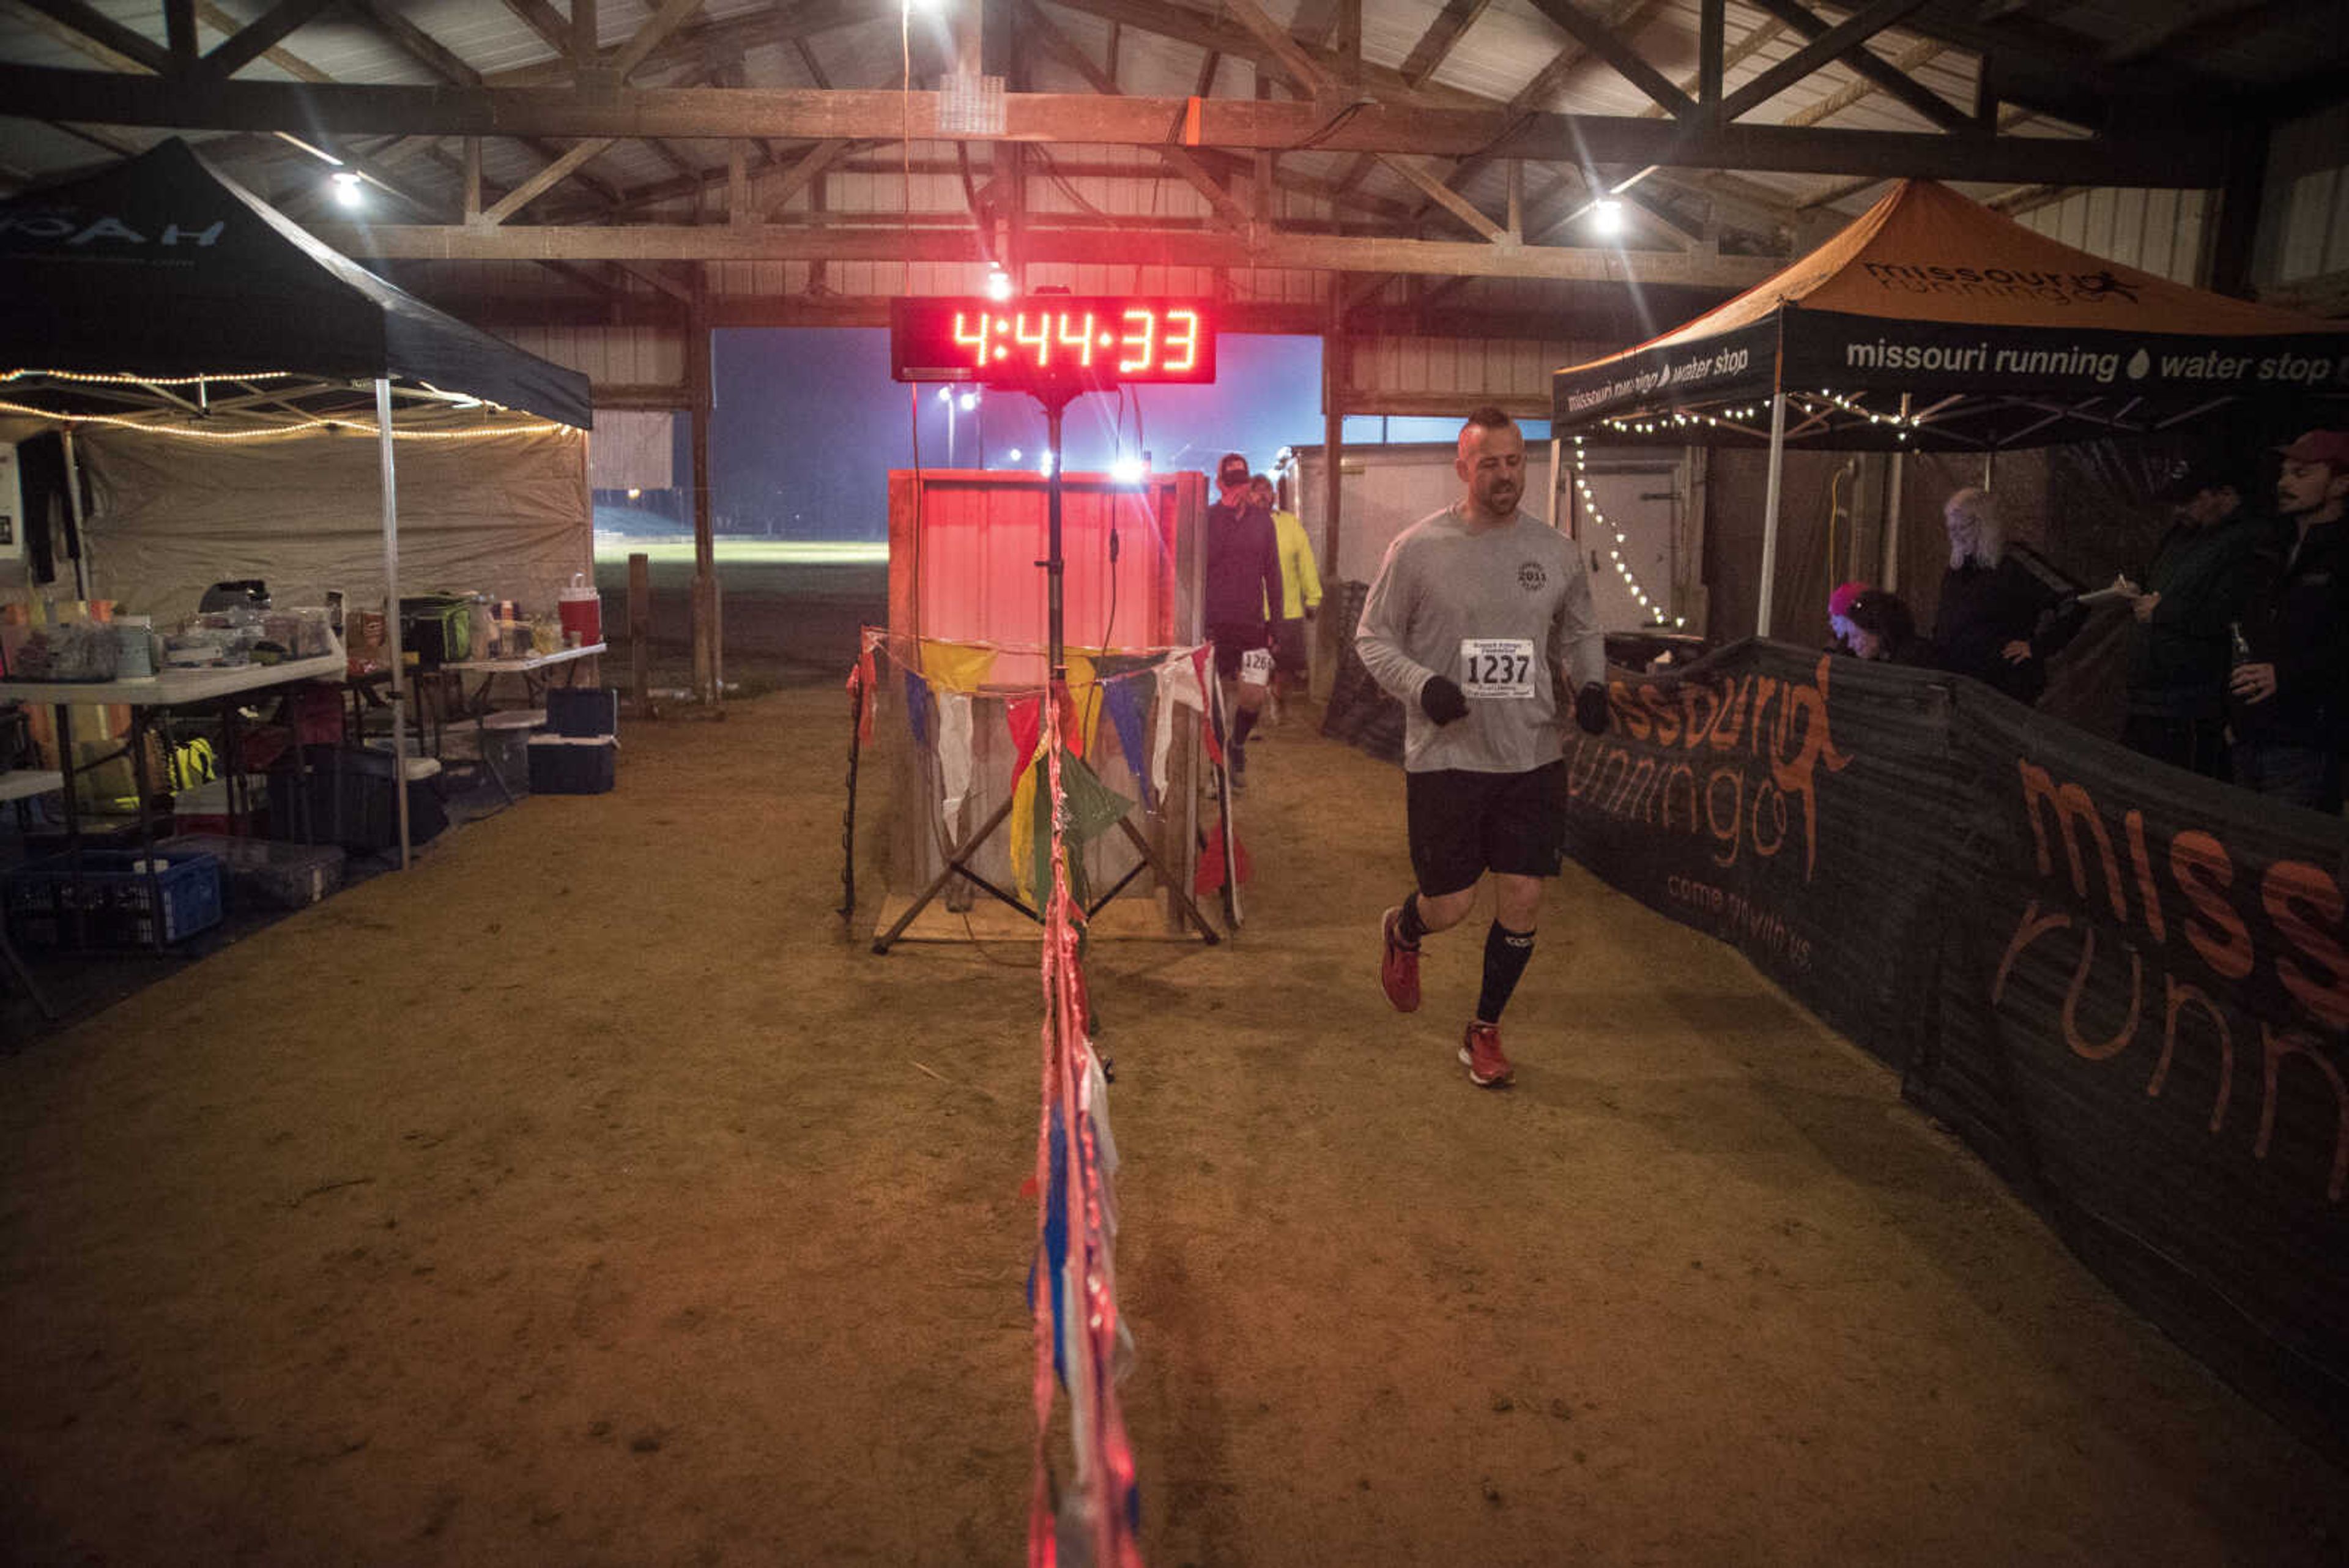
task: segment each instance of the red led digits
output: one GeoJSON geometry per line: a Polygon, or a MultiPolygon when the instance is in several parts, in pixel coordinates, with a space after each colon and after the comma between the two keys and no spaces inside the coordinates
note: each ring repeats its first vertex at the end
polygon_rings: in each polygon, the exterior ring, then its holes
{"type": "Polygon", "coordinates": [[[1084,312],[1080,319],[1072,313],[1063,312],[1058,317],[1058,341],[1063,348],[1075,349],[1079,368],[1090,368],[1092,363],[1094,317],[1091,312],[1084,312]]]}
{"type": "Polygon", "coordinates": [[[1014,315],[1013,337],[1016,343],[1033,351],[1032,363],[1023,355],[1023,363],[1031,363],[1033,369],[1041,371],[1050,369],[1053,319],[1049,312],[1038,312],[1031,332],[1030,316],[1024,309],[1014,315]]]}
{"type": "Polygon", "coordinates": [[[958,310],[954,313],[953,342],[971,349],[970,363],[984,366],[988,357],[987,345],[988,317],[987,312],[977,313],[975,328],[967,327],[965,313],[958,310]]]}
{"type": "Polygon", "coordinates": [[[1126,331],[1121,346],[1123,351],[1116,368],[1120,376],[1145,375],[1155,368],[1158,316],[1155,310],[1143,306],[1131,306],[1123,313],[1126,331]]]}
{"type": "Polygon", "coordinates": [[[1161,368],[1167,375],[1178,375],[1188,372],[1196,364],[1200,327],[1197,311],[1188,308],[1171,308],[1164,314],[1169,329],[1166,338],[1167,356],[1161,368]]]}
{"type": "Polygon", "coordinates": [[[1212,383],[1216,377],[1216,326],[1212,307],[1205,301],[1152,297],[1047,296],[999,305],[979,298],[901,297],[891,302],[892,375],[901,381],[968,381],[1006,388],[1114,385],[1121,381],[1212,383]]]}

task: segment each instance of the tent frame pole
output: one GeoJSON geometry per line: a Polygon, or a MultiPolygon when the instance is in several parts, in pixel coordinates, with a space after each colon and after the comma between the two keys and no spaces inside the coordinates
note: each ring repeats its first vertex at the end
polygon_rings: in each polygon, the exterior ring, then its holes
{"type": "MultiPolygon", "coordinates": [[[[1905,445],[1895,450],[1891,455],[1888,483],[1882,544],[1881,579],[1887,593],[1898,593],[1901,547],[1901,524],[1907,451],[1905,445]]],[[[1906,430],[1911,405],[1911,394],[1902,393],[1899,407],[1901,428],[1906,430]]]]}
{"type": "Polygon", "coordinates": [[[59,428],[67,486],[67,507],[75,542],[74,566],[77,600],[86,604],[91,599],[93,580],[89,568],[89,544],[82,498],[82,485],[74,428],[68,421],[59,428]]]}
{"type": "Polygon", "coordinates": [[[1765,639],[1772,635],[1775,576],[1778,542],[1783,471],[1786,395],[1782,387],[1774,389],[1764,533],[1755,635],[1765,639]]]}
{"type": "Polygon", "coordinates": [[[386,591],[386,639],[390,661],[393,727],[393,773],[400,870],[410,868],[411,836],[405,749],[407,686],[401,633],[398,564],[398,518],[396,472],[389,380],[379,377],[374,382],[378,428],[378,444],[386,591]]]}

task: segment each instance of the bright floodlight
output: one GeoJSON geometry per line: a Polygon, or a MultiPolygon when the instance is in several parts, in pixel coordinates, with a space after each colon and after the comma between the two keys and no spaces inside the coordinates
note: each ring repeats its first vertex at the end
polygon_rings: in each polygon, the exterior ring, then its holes
{"type": "Polygon", "coordinates": [[[1012,281],[1009,275],[999,268],[992,268],[987,281],[987,295],[993,300],[1003,301],[1010,298],[1012,292],[1012,281]]]}
{"type": "Polygon", "coordinates": [[[1051,473],[1053,466],[1051,454],[1048,452],[1040,456],[1039,464],[1039,472],[1048,476],[1051,473]]]}
{"type": "Polygon", "coordinates": [[[1123,484],[1139,484],[1147,472],[1146,465],[1142,458],[1133,455],[1123,455],[1112,461],[1110,470],[1112,480],[1123,484]]]}
{"type": "Polygon", "coordinates": [[[951,388],[942,386],[937,389],[936,396],[941,402],[950,403],[954,394],[951,388]]]}
{"type": "Polygon", "coordinates": [[[336,201],[346,206],[357,206],[362,202],[362,194],[359,174],[349,171],[336,171],[329,176],[336,201]]]}
{"type": "Polygon", "coordinates": [[[975,391],[965,391],[959,397],[959,407],[964,412],[975,410],[979,400],[978,394],[975,391]]]}
{"type": "Polygon", "coordinates": [[[1009,452],[1009,461],[1016,463],[1022,461],[1023,455],[1021,449],[1015,447],[1009,452]]]}
{"type": "Polygon", "coordinates": [[[1594,230],[1602,234],[1619,234],[1624,226],[1623,202],[1619,197],[1600,197],[1593,203],[1592,217],[1594,230]]]}

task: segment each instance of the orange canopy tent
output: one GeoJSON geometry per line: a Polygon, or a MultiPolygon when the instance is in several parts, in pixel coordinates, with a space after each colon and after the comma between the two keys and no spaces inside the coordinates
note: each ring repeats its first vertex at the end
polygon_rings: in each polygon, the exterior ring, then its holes
{"type": "Polygon", "coordinates": [[[2136,272],[2046,237],[1930,181],[1905,181],[1829,242],[1760,285],[1675,330],[1619,354],[1553,374],[1553,435],[1638,442],[1769,445],[1772,454],[1765,528],[1762,632],[1768,633],[1768,562],[1775,554],[1781,455],[1785,445],[1837,450],[1998,450],[2116,436],[2156,434],[2245,400],[2314,404],[2316,421],[2349,410],[2349,326],[2226,296],[2136,272]]]}

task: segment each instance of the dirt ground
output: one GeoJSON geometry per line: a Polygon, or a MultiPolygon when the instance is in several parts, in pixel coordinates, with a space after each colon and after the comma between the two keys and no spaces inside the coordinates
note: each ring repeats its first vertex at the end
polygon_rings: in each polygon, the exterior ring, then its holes
{"type": "MultiPolygon", "coordinates": [[[[529,801],[436,845],[409,876],[377,877],[0,1062],[0,1552],[11,1563],[1017,1563],[1030,1453],[1027,1269],[1040,999],[1030,947],[908,946],[877,960],[836,919],[842,729],[836,684],[741,703],[724,720],[630,729],[616,794],[529,801]]],[[[1432,944],[1425,1012],[1393,1016],[1375,989],[1372,921],[1404,885],[1399,775],[1290,722],[1255,747],[1246,833],[1259,875],[1247,933],[1226,948],[1101,942],[1090,962],[1123,1165],[1120,1284],[1141,1357],[1126,1387],[1154,1563],[2339,1563],[2349,1546],[2349,1489],[2333,1470],[2117,1303],[1968,1155],[1899,1103],[1892,1075],[1797,1011],[1732,954],[1571,872],[1556,888],[1509,1029],[1519,1086],[1476,1092],[1452,1059],[1483,924],[1432,944]]]]}

